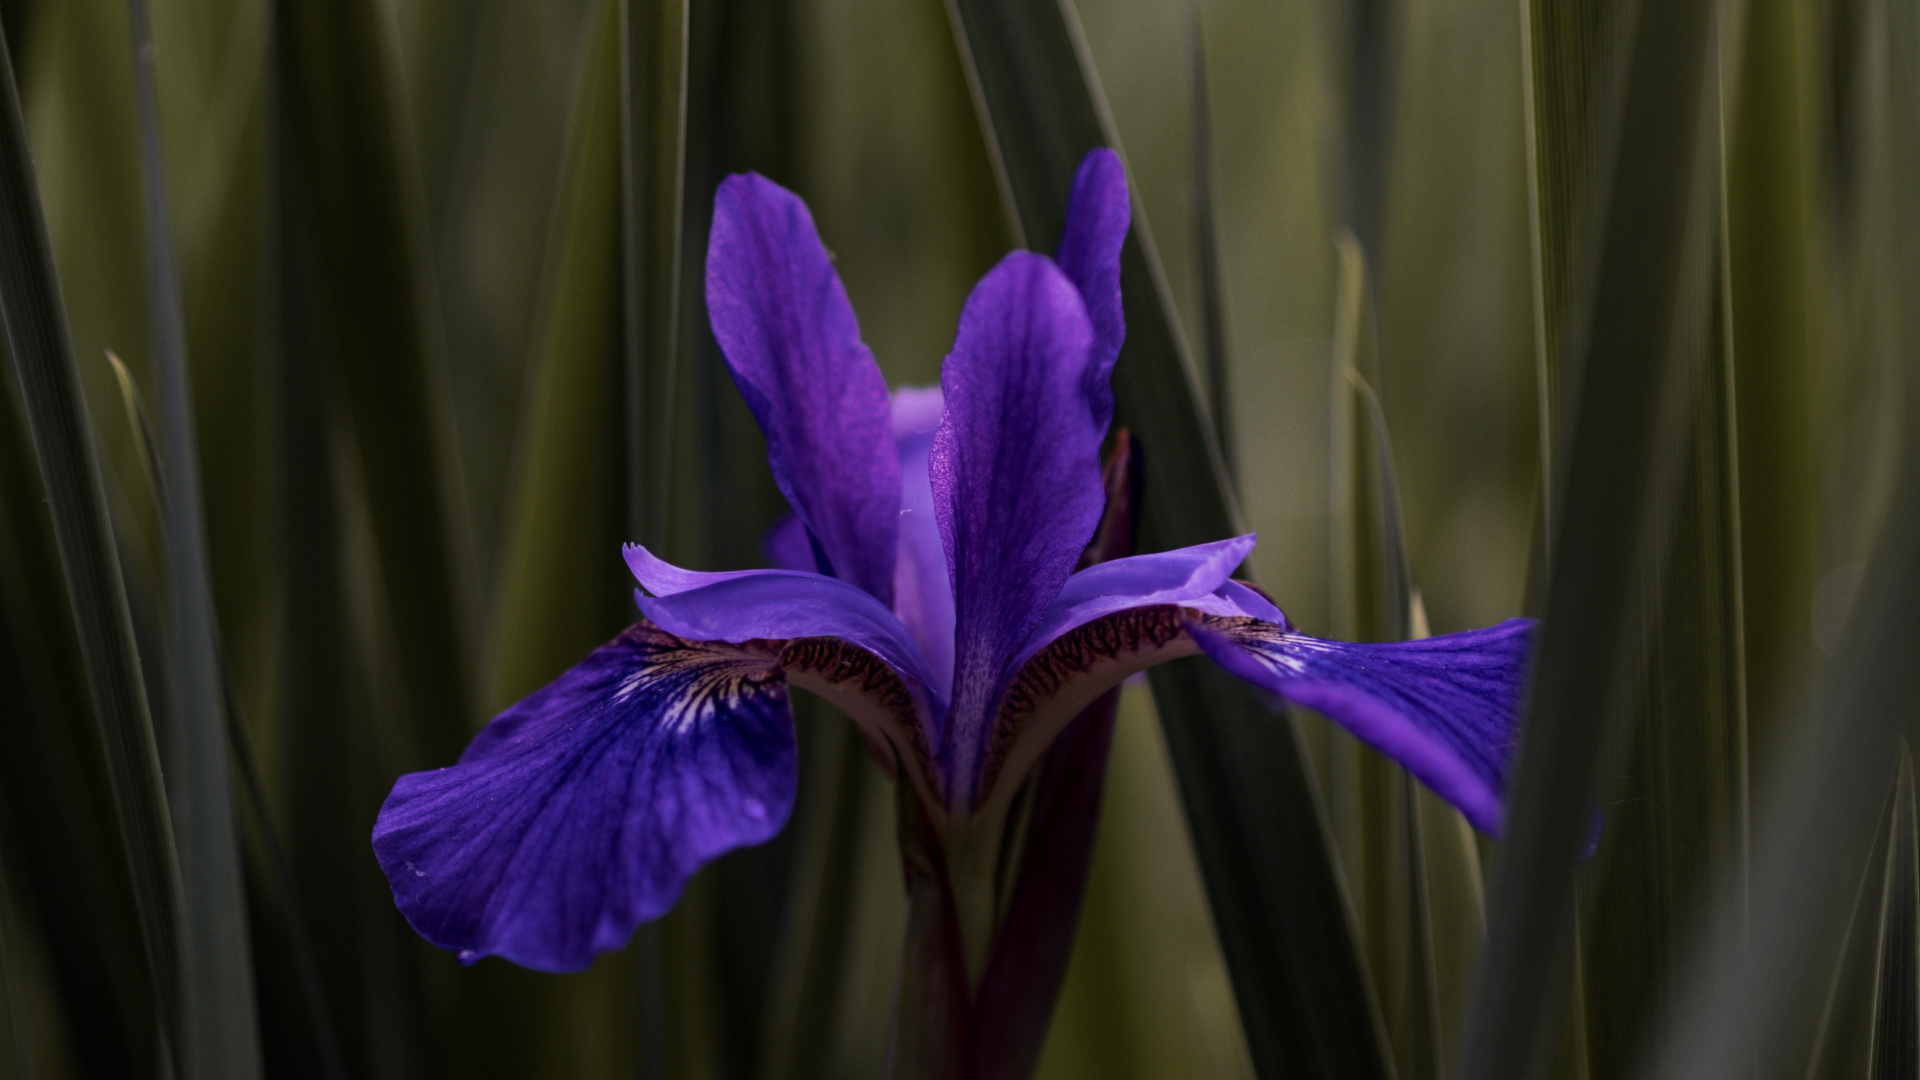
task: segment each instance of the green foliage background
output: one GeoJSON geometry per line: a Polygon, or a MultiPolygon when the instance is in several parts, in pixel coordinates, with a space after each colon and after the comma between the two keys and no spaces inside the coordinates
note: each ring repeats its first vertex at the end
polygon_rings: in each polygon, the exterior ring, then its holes
{"type": "Polygon", "coordinates": [[[367,846],[374,813],[398,773],[449,763],[487,717],[554,676],[631,619],[622,539],[698,568],[753,566],[781,500],[706,326],[700,283],[712,189],[727,172],[757,169],[806,197],[890,384],[933,383],[969,286],[1012,245],[1049,249],[1060,208],[1035,195],[1092,141],[1118,140],[1136,190],[1121,420],[1145,438],[1149,540],[1240,522],[1262,537],[1248,569],[1308,633],[1367,640],[1469,629],[1525,612],[1549,619],[1505,845],[1487,839],[1377,756],[1312,714],[1268,719],[1191,665],[1125,692],[1089,895],[1041,1077],[1909,1076],[1920,1051],[1920,910],[1911,772],[1900,743],[1913,710],[1920,308],[1920,9],[1891,0],[772,0],[165,0],[150,9],[158,160],[143,162],[135,41],[125,0],[4,0],[0,13],[60,290],[180,852],[129,824],[130,779],[108,767],[114,729],[80,631],[118,625],[80,598],[30,376],[43,361],[16,329],[38,280],[0,273],[11,339],[0,440],[0,1076],[867,1077],[883,1074],[904,909],[889,790],[840,717],[801,703],[802,796],[783,837],[703,870],[674,912],[581,975],[543,976],[492,960],[467,970],[405,927],[367,846]],[[202,520],[224,704],[193,697],[183,625],[181,512],[202,520]],[[191,868],[177,923],[141,917],[142,865],[191,868]],[[183,802],[183,776],[222,775],[207,741],[231,746],[231,812],[183,802]],[[191,399],[169,400],[163,298],[177,292],[191,399]],[[184,459],[164,436],[184,421],[198,451],[198,505],[165,479],[184,459]],[[244,892],[244,920],[195,900],[222,880],[244,892]],[[143,178],[165,176],[165,223],[142,211],[143,178]],[[237,829],[239,865],[191,859],[237,829]],[[1575,859],[1597,804],[1606,824],[1590,860],[1575,859]]]}

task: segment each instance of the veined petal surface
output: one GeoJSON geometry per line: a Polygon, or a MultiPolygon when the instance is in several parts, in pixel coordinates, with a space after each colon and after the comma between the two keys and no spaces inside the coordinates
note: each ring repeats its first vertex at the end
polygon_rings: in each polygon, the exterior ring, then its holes
{"type": "Polygon", "coordinates": [[[1203,602],[1222,587],[1255,547],[1255,537],[1251,535],[1164,552],[1133,556],[1096,564],[1070,576],[1037,628],[1010,666],[1016,669],[1051,641],[1078,626],[1123,609],[1160,604],[1193,604],[1203,602]]]}
{"type": "Polygon", "coordinates": [[[1126,334],[1120,287],[1120,254],[1130,223],[1130,201],[1124,167],[1116,153],[1103,147],[1087,153],[1079,167],[1071,190],[1065,227],[1056,252],[1056,262],[1080,292],[1087,307],[1094,334],[1094,361],[1088,372],[1088,392],[1095,405],[1095,418],[1103,434],[1114,413],[1114,402],[1109,379],[1126,334]]]}
{"type": "Polygon", "coordinates": [[[1233,674],[1293,702],[1319,711],[1394,760],[1459,810],[1476,827],[1497,836],[1503,824],[1502,795],[1515,748],[1528,649],[1535,624],[1529,619],[1512,619],[1489,628],[1404,642],[1361,644],[1323,640],[1252,620],[1189,621],[1189,631],[1208,655],[1233,674]]]}
{"type": "MultiPolygon", "coordinates": [[[[659,596],[635,595],[636,602],[648,619],[667,631],[692,640],[741,642],[819,637],[836,637],[872,652],[904,676],[926,687],[933,683],[920,651],[898,618],[869,593],[838,579],[799,571],[755,570],[711,575],[713,582],[659,596]]],[[[643,548],[629,547],[651,559],[643,548]]]]}
{"type": "Polygon", "coordinates": [[[717,192],[707,265],[707,300],[712,327],[738,387],[766,435],[771,470],[777,484],[831,563],[832,573],[891,604],[897,528],[899,481],[885,381],[860,336],[856,317],[804,203],[796,195],[753,173],[727,177],[717,192]]]}
{"type": "Polygon", "coordinates": [[[785,682],[770,646],[690,642],[640,623],[489,723],[455,766],[401,777],[379,813],[372,842],[399,907],[419,934],[468,962],[496,954],[533,969],[560,971],[584,968],[596,954],[623,946],[639,924],[667,911],[697,868],[727,850],[763,842],[785,825],[798,780],[795,741],[785,682]]]}
{"type": "Polygon", "coordinates": [[[1098,451],[1104,430],[1088,392],[1093,334],[1081,294],[1050,260],[1024,251],[1008,255],[975,287],[963,310],[954,348],[943,365],[944,418],[934,440],[930,462],[931,485],[955,600],[955,653],[952,721],[941,751],[955,797],[970,798],[991,708],[999,693],[1001,674],[1038,624],[1074,568],[1098,522],[1105,502],[1098,451]]]}

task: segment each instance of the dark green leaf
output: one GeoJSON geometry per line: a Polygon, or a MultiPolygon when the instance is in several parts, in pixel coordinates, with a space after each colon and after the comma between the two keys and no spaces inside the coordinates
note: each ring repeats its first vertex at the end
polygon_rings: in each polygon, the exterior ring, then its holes
{"type": "Polygon", "coordinates": [[[179,912],[181,886],[155,740],[119,562],[115,554],[92,433],[67,326],[10,61],[0,47],[0,307],[21,388],[21,398],[39,460],[107,762],[162,1027],[173,1053],[179,1053],[181,1032],[179,912]]]}
{"type": "Polygon", "coordinates": [[[185,324],[162,166],[153,46],[144,0],[128,0],[142,179],[154,370],[158,404],[157,444],[166,574],[166,627],[170,728],[166,749],[168,789],[183,888],[181,976],[184,1011],[180,1054],[184,1075],[244,1078],[261,1075],[259,1036],[255,1018],[253,976],[232,792],[224,697],[208,565],[192,395],[187,365],[185,324]]]}
{"type": "Polygon", "coordinates": [[[297,141],[303,167],[300,214],[310,225],[315,344],[345,403],[371,526],[382,598],[392,620],[395,659],[414,748],[400,763],[411,766],[454,761],[477,722],[469,644],[477,613],[460,499],[438,349],[437,307],[427,282],[419,195],[395,105],[396,89],[384,12],[374,0],[284,0],[277,14],[289,138],[297,141]]]}
{"type": "Polygon", "coordinates": [[[1202,338],[1208,412],[1229,478],[1234,474],[1234,446],[1230,411],[1230,373],[1225,292],[1218,242],[1213,121],[1207,77],[1202,27],[1197,0],[1186,0],[1183,7],[1186,24],[1192,136],[1191,162],[1193,198],[1192,224],[1202,320],[1202,338]]]}
{"type": "Polygon", "coordinates": [[[1555,464],[1557,488],[1546,599],[1525,726],[1508,792],[1507,831],[1489,896],[1487,953],[1463,1049],[1463,1074],[1491,1080],[1527,1076],[1545,1045],[1573,922],[1576,868],[1592,828],[1597,779],[1621,664],[1632,662],[1634,587],[1663,551],[1672,491],[1657,468],[1684,447],[1694,400],[1692,367],[1711,310],[1709,221],[1710,159],[1710,4],[1683,2],[1639,7],[1630,38],[1601,48],[1625,48],[1624,89],[1601,233],[1594,236],[1592,317],[1563,334],[1550,365],[1578,387],[1565,452],[1555,464]]]}
{"type": "Polygon", "coordinates": [[[1873,1023],[1872,1048],[1868,1074],[1873,1080],[1910,1080],[1920,1069],[1920,894],[1920,854],[1916,835],[1914,781],[1911,763],[1903,752],[1889,830],[1890,847],[1885,865],[1873,1023]]]}

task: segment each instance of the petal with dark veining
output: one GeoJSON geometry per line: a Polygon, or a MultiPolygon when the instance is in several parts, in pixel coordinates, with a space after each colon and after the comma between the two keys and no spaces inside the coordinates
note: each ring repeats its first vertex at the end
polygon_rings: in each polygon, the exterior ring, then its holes
{"type": "Polygon", "coordinates": [[[1394,760],[1455,807],[1475,826],[1494,835],[1502,831],[1502,796],[1516,743],[1529,642],[1535,625],[1531,620],[1513,619],[1489,628],[1404,642],[1361,644],[1322,640],[1251,620],[1194,620],[1190,631],[1206,652],[1230,672],[1288,700],[1321,712],[1394,760]]]}
{"type": "Polygon", "coordinates": [[[935,436],[930,467],[935,506],[955,599],[953,714],[942,757],[962,798],[970,794],[988,719],[1006,668],[1067,580],[1097,524],[1105,502],[1098,451],[1104,429],[1087,391],[1093,335],[1082,296],[1050,259],[1015,251],[980,281],[964,307],[954,348],[943,366],[944,420],[935,436]]]}
{"type": "Polygon", "coordinates": [[[496,954],[528,967],[557,971],[584,968],[596,954],[624,945],[638,925],[667,911],[695,869],[727,850],[763,842],[785,825],[796,786],[795,739],[778,657],[765,643],[738,646],[689,642],[642,624],[630,628],[551,684],[503,713],[481,732],[456,766],[401,777],[379,813],[372,842],[400,909],[421,936],[469,961],[496,954]]]}

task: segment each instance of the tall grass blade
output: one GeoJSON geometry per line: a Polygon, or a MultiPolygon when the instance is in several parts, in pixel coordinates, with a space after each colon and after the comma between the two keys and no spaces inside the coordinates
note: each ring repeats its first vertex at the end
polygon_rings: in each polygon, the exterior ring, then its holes
{"type": "MultiPolygon", "coordinates": [[[[1253,1060],[1261,1076],[1381,1077],[1392,1071],[1324,819],[1292,724],[1272,718],[1254,696],[1212,667],[1183,662],[1154,669],[1151,680],[1253,1060]]],[[[1027,247],[1049,252],[1059,234],[1074,170],[1087,149],[1117,142],[1072,12],[1065,4],[1027,4],[997,0],[950,0],[948,8],[1017,235],[1027,247]]],[[[1128,342],[1114,374],[1119,417],[1139,439],[1147,462],[1142,529],[1148,550],[1201,542],[1240,531],[1238,516],[1214,434],[1202,410],[1146,223],[1137,212],[1121,264],[1128,342]]]]}
{"type": "MultiPolygon", "coordinates": [[[[1438,1078],[1444,1068],[1440,974],[1435,947],[1444,936],[1477,940],[1482,920],[1477,861],[1460,861],[1472,847],[1471,835],[1447,835],[1445,822],[1467,828],[1454,810],[1423,793],[1397,764],[1341,732],[1334,732],[1321,780],[1385,1026],[1400,1078],[1438,1078]],[[1438,908],[1447,921],[1436,920],[1435,892],[1445,893],[1438,908]]],[[[1355,640],[1402,640],[1428,636],[1424,611],[1412,587],[1391,438],[1379,398],[1361,370],[1374,350],[1365,252],[1351,232],[1340,236],[1332,380],[1330,550],[1336,634],[1355,640]]],[[[1445,980],[1450,997],[1459,994],[1459,970],[1445,980]]]]}
{"type": "Polygon", "coordinates": [[[1913,1076],[1920,1067],[1920,894],[1920,854],[1916,837],[1914,782],[1911,760],[1903,750],[1891,821],[1889,854],[1885,864],[1880,932],[1879,968],[1876,981],[1869,1077],[1873,1080],[1897,1080],[1913,1076]]]}
{"type": "Polygon", "coordinates": [[[1191,180],[1193,205],[1192,226],[1202,323],[1202,352],[1208,411],[1229,480],[1234,476],[1234,447],[1230,410],[1231,382],[1225,291],[1219,250],[1213,123],[1199,0],[1185,0],[1183,10],[1186,26],[1191,108],[1191,180]]]}
{"type": "Polygon", "coordinates": [[[621,382],[620,89],[618,7],[601,2],[583,59],[547,270],[540,334],[527,370],[526,405],[509,508],[489,672],[488,712],[496,712],[543,685],[630,622],[627,575],[618,553],[624,530],[622,470],[625,454],[620,397],[607,391],[621,382]]]}
{"type": "Polygon", "coordinates": [[[1872,551],[1829,664],[1820,679],[1804,734],[1778,754],[1776,793],[1754,831],[1751,920],[1746,957],[1723,929],[1701,948],[1698,973],[1676,1013],[1677,1041],[1650,1075],[1716,1078],[1735,1074],[1744,1059],[1761,1062],[1763,1076],[1785,1073],[1774,1063],[1792,1055],[1793,1018],[1810,1011],[1801,988],[1823,964],[1844,922],[1845,889],[1856,882],[1882,794],[1898,754],[1898,736],[1914,742],[1911,703],[1920,681],[1911,659],[1920,643],[1910,612],[1920,600],[1920,445],[1892,433],[1909,433],[1920,414],[1920,392],[1907,377],[1920,353],[1920,325],[1914,318],[1920,295],[1920,221],[1907,194],[1920,174],[1920,90],[1912,66],[1920,51],[1920,18],[1904,5],[1868,3],[1840,9],[1856,17],[1841,24],[1831,46],[1855,61],[1845,75],[1850,88],[1836,126],[1845,150],[1833,160],[1836,302],[1845,362],[1837,380],[1846,394],[1869,388],[1874,400],[1855,402],[1846,413],[1866,420],[1852,445],[1832,458],[1850,471],[1837,479],[1849,501],[1829,525],[1841,556],[1872,551]],[[1882,492],[1873,473],[1885,464],[1898,467],[1882,492]]]}
{"type": "Polygon", "coordinates": [[[284,908],[294,962],[319,1058],[319,1071],[329,1080],[347,1080],[348,1076],[321,976],[318,959],[289,860],[269,800],[266,786],[229,680],[223,679],[225,721],[233,756],[247,804],[260,835],[266,863],[265,871],[284,908]]]}
{"type": "MultiPolygon", "coordinates": [[[[268,800],[268,793],[239,710],[224,655],[218,656],[222,711],[219,718],[232,758],[232,764],[245,792],[247,808],[257,829],[265,865],[260,869],[284,909],[281,914],[292,948],[295,972],[305,1003],[322,1070],[329,1080],[342,1080],[346,1075],[319,971],[316,954],[297,893],[291,869],[268,800]]],[[[139,391],[123,361],[109,349],[105,356],[113,369],[133,438],[140,454],[147,496],[156,504],[166,505],[165,490],[156,463],[160,455],[139,391]]]]}
{"type": "Polygon", "coordinates": [[[390,613],[406,712],[418,753],[402,764],[423,766],[455,760],[477,721],[469,637],[476,622],[468,546],[462,541],[459,484],[437,355],[439,330],[424,248],[415,179],[395,110],[396,89],[383,10],[372,0],[280,0],[276,24],[281,36],[287,113],[306,166],[303,213],[310,215],[317,344],[345,404],[370,517],[383,599],[390,613]]]}
{"type": "MultiPolygon", "coordinates": [[[[1874,998],[1884,923],[1884,888],[1887,877],[1891,836],[1896,810],[1894,785],[1889,783],[1872,849],[1861,867],[1851,911],[1846,920],[1844,938],[1837,949],[1828,988],[1817,1014],[1805,1065],[1804,1080],[1832,1077],[1868,1075],[1875,1015],[1874,998]]],[[[1781,1075],[1794,1075],[1789,1069],[1781,1069],[1781,1075]]]]}
{"type": "Polygon", "coordinates": [[[1773,748],[1801,708],[1799,696],[1820,659],[1805,630],[1813,621],[1812,598],[1819,579],[1819,516],[1806,511],[1818,501],[1816,394],[1822,359],[1815,265],[1817,209],[1813,188],[1817,141],[1808,117],[1809,82],[1798,7],[1784,0],[1745,0],[1746,19],[1737,44],[1742,56],[1737,84],[1727,87],[1730,111],[1726,130],[1728,285],[1731,295],[1730,329],[1741,427],[1751,434],[1738,440],[1740,531],[1742,539],[1742,594],[1746,610],[1765,615],[1744,622],[1750,704],[1750,753],[1756,767],[1770,761],[1773,748]]]}
{"type": "MultiPolygon", "coordinates": [[[[38,998],[43,1015],[60,1017],[71,1032],[73,1017],[87,1017],[91,1037],[67,1041],[70,1061],[93,1076],[140,1076],[157,1063],[154,989],[141,942],[142,931],[97,725],[83,722],[92,707],[50,515],[37,509],[47,503],[29,435],[15,394],[19,384],[10,369],[0,387],[0,529],[0,684],[13,688],[0,727],[8,752],[0,755],[0,796],[13,895],[21,907],[15,955],[28,937],[51,970],[52,992],[38,998]]],[[[59,1039],[49,1032],[38,1048],[51,1053],[59,1039]]]]}
{"type": "Polygon", "coordinates": [[[1672,1013],[1675,1037],[1645,1072],[1650,1077],[1716,1080],[1751,1074],[1757,1061],[1762,1076],[1799,1076],[1800,1064],[1789,1060],[1795,1018],[1811,1005],[1801,1000],[1808,985],[1827,985],[1811,975],[1829,949],[1862,865],[1886,788],[1862,779],[1886,774],[1902,734],[1912,735],[1910,702],[1920,690],[1920,674],[1910,662],[1920,641],[1910,613],[1920,601],[1920,473],[1911,454],[1834,662],[1822,678],[1813,720],[1802,733],[1797,758],[1786,758],[1781,782],[1754,832],[1750,923],[1737,919],[1737,889],[1723,886],[1709,938],[1697,948],[1691,976],[1672,1013]]]}
{"type": "Polygon", "coordinates": [[[1709,245],[1699,242],[1707,206],[1707,88],[1711,4],[1681,2],[1641,6],[1634,21],[1602,227],[1597,236],[1591,317],[1582,332],[1563,335],[1561,368],[1578,388],[1559,477],[1545,610],[1518,759],[1508,790],[1507,833],[1489,896],[1489,942],[1463,1048],[1463,1074],[1488,1080],[1523,1077],[1533,1068],[1556,1002],[1573,920],[1576,868],[1592,829],[1600,758],[1612,712],[1611,693],[1633,637],[1631,599],[1644,554],[1661,551],[1669,493],[1656,471],[1680,418],[1691,412],[1686,354],[1707,323],[1709,245]]]}
{"type": "Polygon", "coordinates": [[[682,239],[685,191],[689,0],[661,3],[621,0],[622,264],[626,406],[628,534],[636,541],[656,546],[664,534],[674,395],[680,346],[682,239]]]}
{"type": "Polygon", "coordinates": [[[210,584],[184,320],[162,164],[152,41],[144,0],[128,0],[142,179],[154,370],[158,405],[157,442],[166,573],[166,631],[172,723],[166,748],[168,788],[183,889],[181,966],[183,1015],[182,1067],[186,1076],[255,1077],[261,1070],[247,914],[244,898],[213,602],[210,584]]]}
{"type": "Polygon", "coordinates": [[[0,39],[0,307],[50,508],[126,852],[163,1039],[178,1068],[183,1038],[179,930],[181,882],[149,708],[120,568],[113,544],[99,466],[52,257],[9,54],[0,39]]]}

